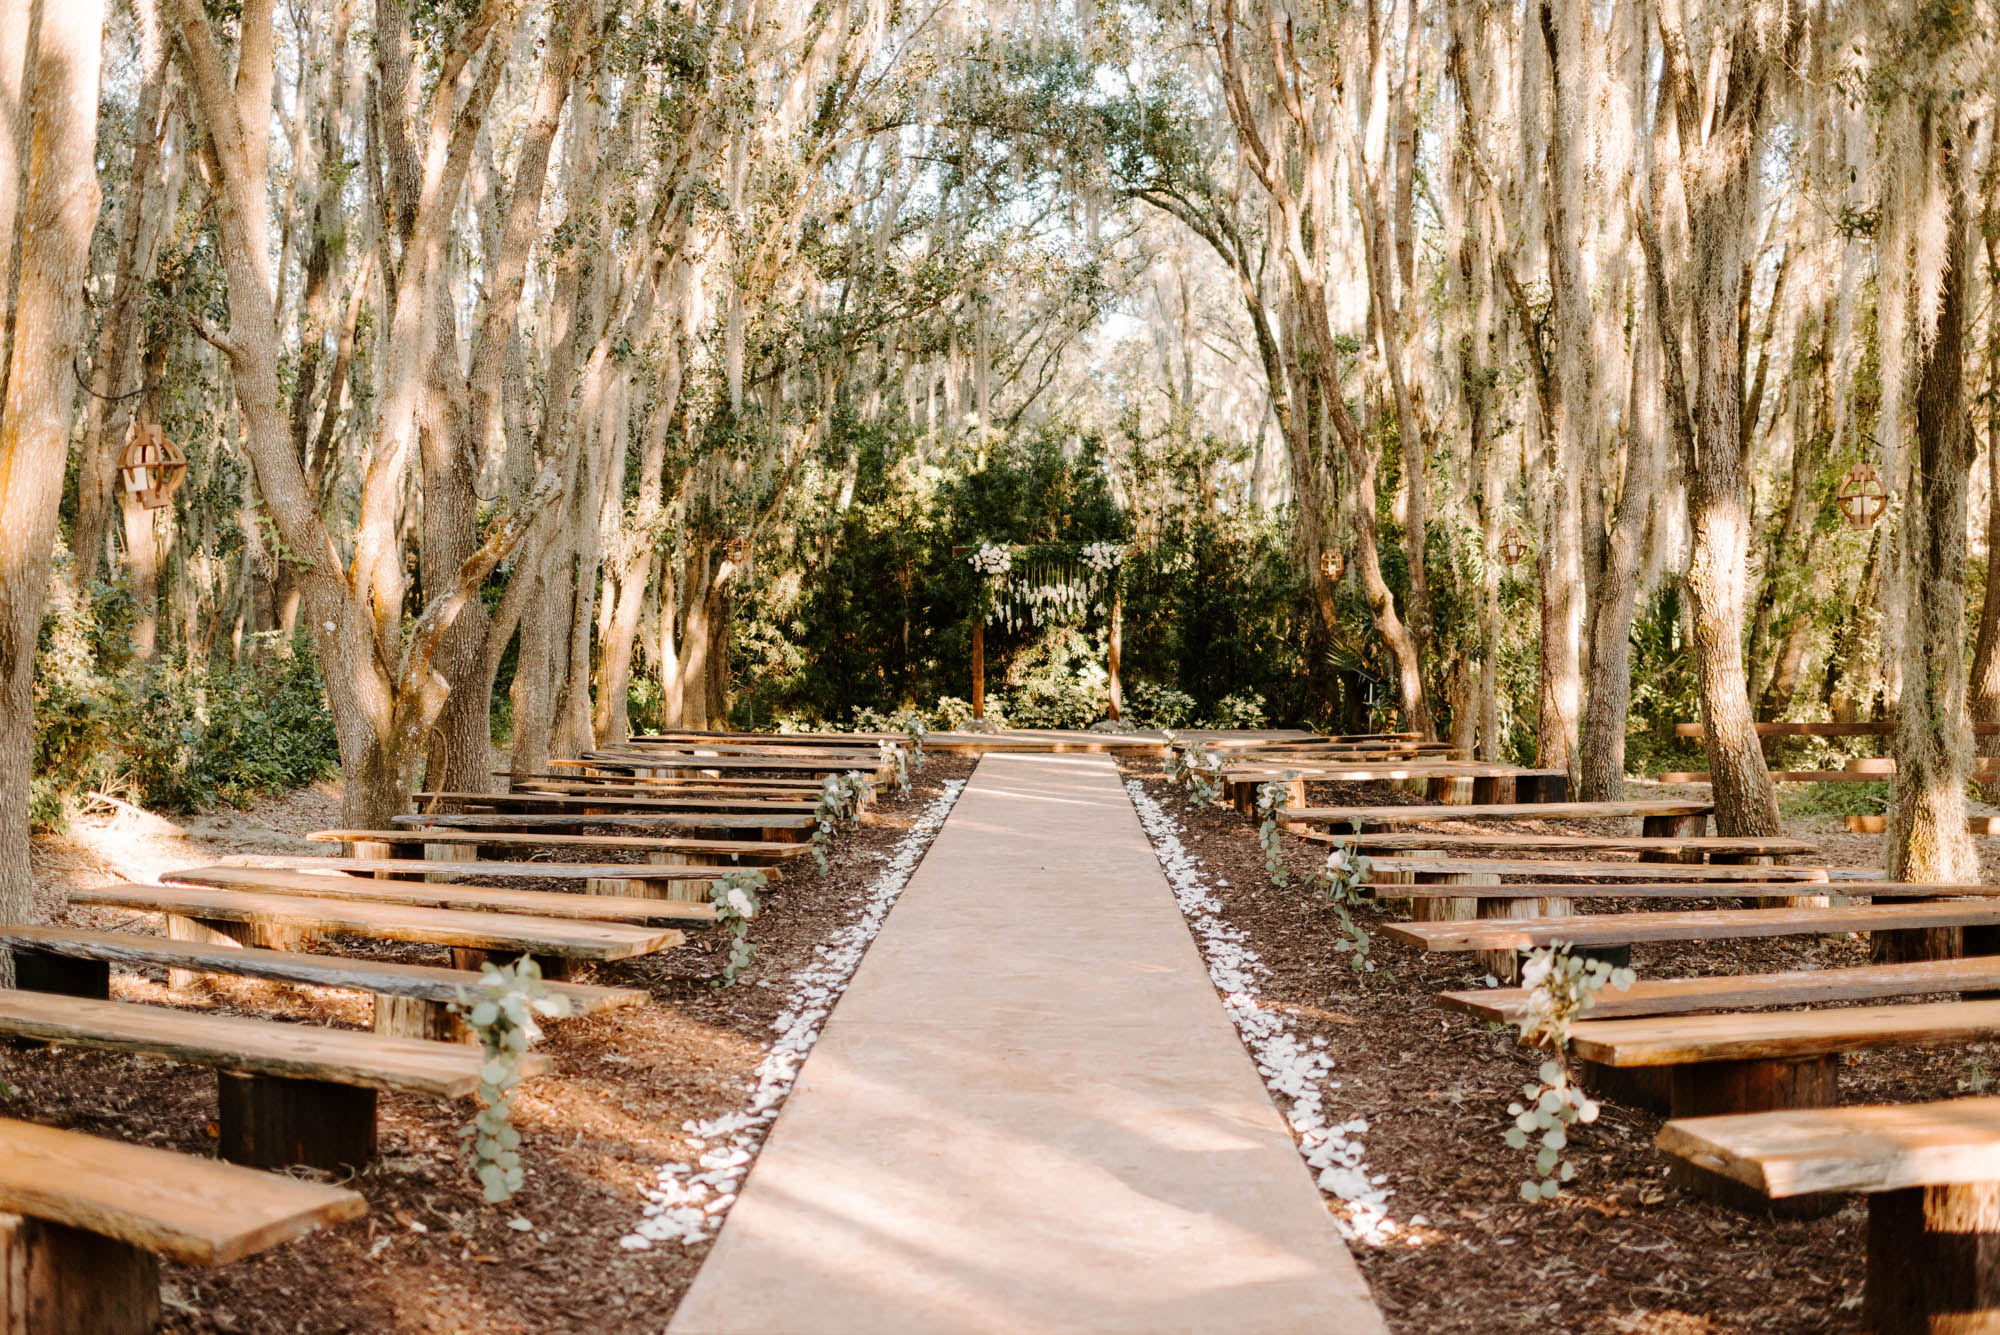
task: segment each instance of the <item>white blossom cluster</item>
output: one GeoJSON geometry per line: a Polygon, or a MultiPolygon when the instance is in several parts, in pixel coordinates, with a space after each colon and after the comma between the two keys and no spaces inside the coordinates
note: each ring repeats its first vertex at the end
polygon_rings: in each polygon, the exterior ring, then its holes
{"type": "Polygon", "coordinates": [[[1006,546],[988,543],[983,543],[967,558],[970,565],[982,575],[993,576],[1007,574],[1012,566],[1011,553],[1006,546]]]}
{"type": "Polygon", "coordinates": [[[1174,894],[1195,935],[1224,1006],[1297,1139],[1302,1156],[1315,1173],[1320,1190],[1343,1204],[1333,1215],[1344,1238],[1378,1246],[1396,1235],[1398,1227],[1388,1214],[1386,1175],[1368,1173],[1361,1136],[1369,1129],[1365,1117],[1329,1124],[1324,1095],[1341,1087],[1322,1037],[1302,1043],[1283,1013],[1262,1006],[1255,987],[1269,972],[1242,932],[1222,919],[1220,902],[1208,891],[1200,865],[1180,841],[1180,829],[1138,781],[1128,781],[1126,787],[1174,894]]]}
{"type": "Polygon", "coordinates": [[[1083,547],[1080,554],[1084,563],[1100,574],[1107,574],[1116,569],[1122,560],[1122,551],[1118,544],[1107,542],[1094,542],[1083,547]]]}
{"type": "Polygon", "coordinates": [[[643,1219],[619,1241],[626,1249],[643,1250],[658,1242],[696,1243],[711,1237],[721,1224],[824,1023],[964,787],[963,780],[948,782],[901,840],[865,894],[861,913],[817,949],[815,959],[789,976],[785,1008],[772,1025],[779,1035],[755,1071],[755,1088],[745,1107],[711,1118],[684,1122],[688,1147],[699,1155],[697,1163],[673,1162],[658,1167],[656,1186],[647,1189],[643,1219]]]}

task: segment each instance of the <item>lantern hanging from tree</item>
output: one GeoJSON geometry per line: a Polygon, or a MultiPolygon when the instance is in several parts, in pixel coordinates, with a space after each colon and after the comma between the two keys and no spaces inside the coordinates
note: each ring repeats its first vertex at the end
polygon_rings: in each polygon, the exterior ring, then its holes
{"type": "Polygon", "coordinates": [[[1510,566],[1518,565],[1528,554],[1529,546],[1527,539],[1518,527],[1509,527],[1501,536],[1498,549],[1501,557],[1510,566]]]}
{"type": "Polygon", "coordinates": [[[118,466],[124,488],[143,509],[156,509],[166,507],[185,479],[188,467],[186,453],[164,436],[158,424],[134,425],[129,442],[119,456],[118,466]]]}
{"type": "Polygon", "coordinates": [[[1345,554],[1336,549],[1324,552],[1320,558],[1319,567],[1321,576],[1330,583],[1338,583],[1344,571],[1345,554]]]}
{"type": "Polygon", "coordinates": [[[1872,466],[1864,462],[1856,465],[1845,475],[1838,496],[1838,504],[1851,527],[1856,530],[1865,530],[1871,527],[1886,507],[1888,498],[1885,486],[1872,466]]]}

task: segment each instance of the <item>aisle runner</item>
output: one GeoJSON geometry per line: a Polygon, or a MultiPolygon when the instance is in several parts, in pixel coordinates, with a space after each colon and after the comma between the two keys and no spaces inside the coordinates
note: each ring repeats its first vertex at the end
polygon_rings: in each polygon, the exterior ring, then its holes
{"type": "Polygon", "coordinates": [[[1375,1335],[1385,1330],[1296,1150],[1225,1015],[1111,761],[1100,757],[998,755],[983,760],[815,1046],[703,1270],[670,1326],[671,1335],[883,1335],[895,1332],[1321,1332],[1375,1335]]]}

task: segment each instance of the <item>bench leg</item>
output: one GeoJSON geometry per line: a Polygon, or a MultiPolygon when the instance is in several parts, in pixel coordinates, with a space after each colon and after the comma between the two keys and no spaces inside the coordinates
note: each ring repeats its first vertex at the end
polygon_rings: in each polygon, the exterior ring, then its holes
{"type": "Polygon", "coordinates": [[[1525,775],[1515,777],[1516,800],[1520,803],[1559,803],[1568,800],[1568,780],[1566,775],[1525,775]]]}
{"type": "MultiPolygon", "coordinates": [[[[1705,833],[1708,819],[1705,814],[1674,816],[1646,816],[1642,823],[1642,836],[1650,838],[1682,838],[1699,837],[1705,833]]],[[[1702,855],[1698,848],[1681,853],[1643,852],[1638,856],[1641,862],[1680,863],[1701,863],[1702,855]]]]}
{"type": "Polygon", "coordinates": [[[386,995],[377,992],[374,999],[374,1031],[384,1036],[453,1042],[466,1040],[471,1036],[460,1019],[449,1010],[446,1003],[419,998],[386,995]]]}
{"type": "Polygon", "coordinates": [[[148,1335],[160,1319],[158,1262],[154,1255],[131,1245],[79,1229],[13,1214],[0,1213],[0,1335],[148,1335]]]}
{"type": "Polygon", "coordinates": [[[99,999],[109,999],[109,961],[72,958],[47,952],[17,948],[14,952],[17,989],[99,999]]]}
{"type": "Polygon", "coordinates": [[[1650,1067],[1615,1067],[1574,1057],[1572,1063],[1580,1083],[1595,1096],[1603,1100],[1664,1115],[1669,1111],[1671,1103],[1671,1080],[1668,1068],[1650,1067]]]}
{"type": "MultiPolygon", "coordinates": [[[[1838,1054],[1810,1057],[1686,1063],[1670,1067],[1670,1114],[1678,1118],[1835,1106],[1838,1101],[1838,1054]]],[[[1670,1166],[1670,1179],[1678,1188],[1742,1211],[1792,1219],[1813,1218],[1833,1213],[1844,1201],[1839,1193],[1820,1193],[1774,1200],[1740,1182],[1678,1159],[1670,1166]]]]}
{"type": "Polygon", "coordinates": [[[299,1164],[336,1171],[366,1166],[376,1156],[376,1090],[322,1081],[220,1072],[218,1076],[220,1139],[219,1158],[257,1168],[278,1168],[299,1164]]]}
{"type": "MultiPolygon", "coordinates": [[[[497,967],[504,967],[513,963],[521,957],[522,952],[496,951],[466,947],[452,947],[453,967],[477,973],[485,963],[492,963],[497,967]]],[[[567,958],[557,956],[533,955],[544,980],[561,981],[571,977],[571,964],[567,958]]]]}
{"type": "Polygon", "coordinates": [[[1955,1335],[2000,1330],[2000,1181],[1908,1188],[1868,1196],[1868,1245],[1864,1313],[1867,1326],[1878,1335],[1955,1335]]]}

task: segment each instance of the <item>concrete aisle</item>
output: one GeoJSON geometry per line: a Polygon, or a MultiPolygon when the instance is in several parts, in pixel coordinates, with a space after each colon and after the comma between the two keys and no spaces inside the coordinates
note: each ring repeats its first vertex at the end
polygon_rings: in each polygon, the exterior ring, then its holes
{"type": "Polygon", "coordinates": [[[708,1260],[670,1327],[670,1335],[893,1335],[907,1332],[1200,1332],[1375,1335],[1386,1330],[1277,1112],[1227,1019],[1111,761],[1101,756],[992,755],[984,759],[822,1033],[708,1260]]]}

